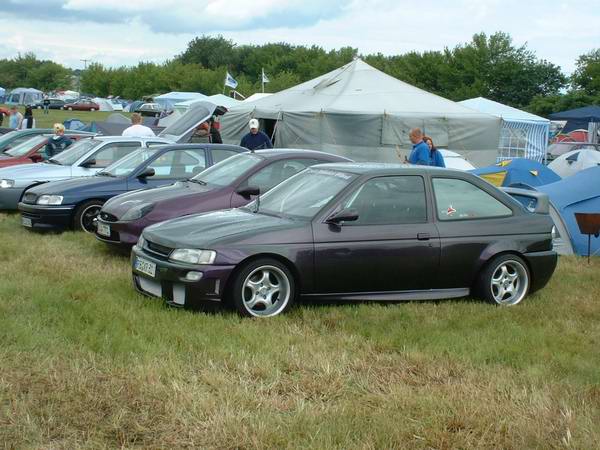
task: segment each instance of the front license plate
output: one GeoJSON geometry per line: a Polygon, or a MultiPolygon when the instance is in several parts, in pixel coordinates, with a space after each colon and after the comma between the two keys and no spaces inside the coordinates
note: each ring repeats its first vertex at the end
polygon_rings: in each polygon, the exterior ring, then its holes
{"type": "Polygon", "coordinates": [[[103,236],[109,237],[111,236],[111,232],[110,225],[105,224],[101,223],[98,223],[97,228],[98,235],[99,234],[103,236]]]}
{"type": "Polygon", "coordinates": [[[134,264],[135,270],[142,273],[150,276],[155,278],[156,268],[156,264],[141,258],[136,257],[134,264]]]}
{"type": "Polygon", "coordinates": [[[33,226],[32,221],[30,218],[22,217],[22,225],[26,227],[31,227],[33,226]]]}

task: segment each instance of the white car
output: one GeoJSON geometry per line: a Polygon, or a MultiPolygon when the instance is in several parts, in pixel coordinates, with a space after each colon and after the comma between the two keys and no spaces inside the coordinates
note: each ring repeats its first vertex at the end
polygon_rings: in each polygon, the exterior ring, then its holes
{"type": "Polygon", "coordinates": [[[206,102],[200,102],[192,107],[174,123],[163,130],[159,136],[142,138],[128,137],[96,137],[79,141],[73,144],[64,151],[43,163],[7,167],[0,170],[0,210],[15,210],[26,189],[33,186],[46,182],[85,176],[91,176],[139,148],[153,146],[187,142],[197,126],[211,117],[215,108],[213,104],[206,102]]]}

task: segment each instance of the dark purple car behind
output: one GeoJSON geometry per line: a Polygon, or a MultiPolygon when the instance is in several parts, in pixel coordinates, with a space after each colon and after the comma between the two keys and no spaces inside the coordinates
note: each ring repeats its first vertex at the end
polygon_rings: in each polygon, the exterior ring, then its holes
{"type": "Polygon", "coordinates": [[[137,191],[117,196],[105,203],[99,215],[96,236],[99,240],[109,243],[130,246],[135,244],[144,228],[155,223],[187,215],[242,206],[252,201],[255,197],[248,188],[259,188],[262,195],[273,187],[308,167],[317,164],[332,162],[346,162],[350,160],[339,156],[311,150],[271,149],[235,155],[202,172],[190,180],[178,182],[169,186],[143,191],[137,191]]]}

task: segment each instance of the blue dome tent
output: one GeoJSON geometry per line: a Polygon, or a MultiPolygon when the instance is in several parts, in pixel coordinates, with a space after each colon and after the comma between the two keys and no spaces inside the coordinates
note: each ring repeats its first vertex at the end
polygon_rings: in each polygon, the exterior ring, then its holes
{"type": "Polygon", "coordinates": [[[494,185],[498,187],[502,186],[506,187],[510,186],[515,187],[526,187],[530,188],[560,181],[561,177],[547,167],[533,160],[522,158],[502,161],[494,165],[472,170],[471,172],[479,176],[494,185]]]}
{"type": "MultiPolygon", "coordinates": [[[[558,182],[538,187],[536,189],[549,195],[551,205],[550,212],[560,236],[554,246],[560,254],[568,254],[587,255],[588,236],[580,233],[575,217],[575,213],[600,213],[600,167],[593,167],[582,171],[575,175],[564,179],[558,182]]],[[[600,238],[591,237],[591,255],[600,255],[600,238]]]]}

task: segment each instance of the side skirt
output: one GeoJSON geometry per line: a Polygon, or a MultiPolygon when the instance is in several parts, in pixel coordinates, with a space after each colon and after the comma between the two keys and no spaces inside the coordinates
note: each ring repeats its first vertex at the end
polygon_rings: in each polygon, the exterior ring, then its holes
{"type": "Polygon", "coordinates": [[[420,290],[408,291],[382,292],[346,293],[320,294],[307,294],[301,296],[304,298],[314,300],[368,301],[409,301],[428,300],[449,299],[469,296],[470,292],[470,288],[456,288],[454,289],[420,290]]]}

